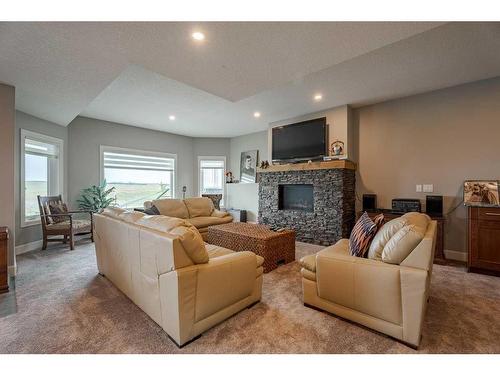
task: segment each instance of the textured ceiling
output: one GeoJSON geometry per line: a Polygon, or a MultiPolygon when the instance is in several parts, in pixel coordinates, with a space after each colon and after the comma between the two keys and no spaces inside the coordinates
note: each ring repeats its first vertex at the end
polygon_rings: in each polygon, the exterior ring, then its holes
{"type": "Polygon", "coordinates": [[[500,75],[500,23],[365,23],[334,23],[7,23],[0,23],[0,81],[16,86],[16,105],[18,109],[64,126],[79,115],[192,136],[234,136],[266,129],[267,123],[344,104],[360,105],[441,88],[500,75]],[[202,30],[208,38],[201,44],[190,40],[190,33],[195,30],[202,30]],[[324,99],[315,103],[311,98],[315,92],[322,92],[324,99]],[[258,120],[253,117],[254,110],[263,114],[258,120]],[[170,114],[177,116],[175,121],[167,120],[170,114]]]}

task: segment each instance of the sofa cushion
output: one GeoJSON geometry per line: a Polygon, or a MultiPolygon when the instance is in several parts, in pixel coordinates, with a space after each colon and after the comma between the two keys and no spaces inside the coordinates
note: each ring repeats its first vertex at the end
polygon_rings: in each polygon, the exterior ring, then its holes
{"type": "Polygon", "coordinates": [[[126,211],[127,210],[117,207],[106,207],[108,208],[104,208],[101,212],[101,214],[107,216],[112,217],[116,219],[120,219],[120,216],[118,216],[126,211]]]}
{"type": "Polygon", "coordinates": [[[183,219],[174,217],[170,217],[161,215],[143,215],[140,219],[136,221],[136,224],[140,225],[156,230],[163,232],[169,232],[175,228],[181,226],[191,226],[183,219]]]}
{"type": "Polygon", "coordinates": [[[209,259],[209,256],[202,237],[195,227],[191,226],[178,226],[170,231],[171,234],[178,236],[186,253],[192,261],[196,264],[208,263],[209,259]]]}
{"type": "Polygon", "coordinates": [[[185,219],[189,218],[189,213],[187,208],[183,200],[179,199],[161,199],[157,200],[153,200],[152,205],[156,206],[161,215],[178,218],[185,219]]]}
{"type": "Polygon", "coordinates": [[[211,215],[213,217],[223,218],[225,217],[232,216],[228,213],[230,212],[223,211],[217,210],[219,209],[214,209],[211,215]]]}
{"type": "Polygon", "coordinates": [[[349,240],[349,247],[350,255],[359,257],[363,257],[368,250],[371,242],[376,233],[377,229],[377,225],[373,222],[365,211],[362,216],[358,220],[352,230],[349,240]]]}
{"type": "Polygon", "coordinates": [[[211,216],[205,217],[197,217],[186,220],[189,222],[197,228],[207,228],[208,226],[228,223],[232,221],[232,217],[229,215],[230,216],[220,217],[211,216]]]}
{"type": "Polygon", "coordinates": [[[216,245],[210,244],[205,244],[210,259],[225,255],[227,255],[233,253],[234,251],[216,245]]]}
{"type": "Polygon", "coordinates": [[[381,260],[383,248],[392,237],[397,232],[403,227],[407,224],[407,220],[401,217],[391,220],[383,225],[377,232],[374,237],[369,247],[368,254],[368,258],[377,260],[381,260]]]}
{"type": "Polygon", "coordinates": [[[428,225],[431,220],[431,218],[427,215],[423,213],[415,212],[409,212],[400,217],[407,221],[408,225],[414,225],[418,228],[424,231],[426,230],[428,225]]]}
{"type": "Polygon", "coordinates": [[[212,200],[208,198],[204,197],[199,197],[195,198],[188,198],[184,200],[186,206],[189,213],[189,218],[193,218],[205,216],[210,216],[214,210],[214,206],[212,200]]]}
{"type": "Polygon", "coordinates": [[[127,222],[131,223],[135,223],[143,217],[145,216],[145,214],[141,212],[135,211],[125,211],[119,215],[119,218],[127,222]]]}
{"type": "Polygon", "coordinates": [[[382,261],[388,263],[395,264],[399,264],[413,251],[423,238],[425,233],[422,229],[414,225],[406,225],[397,231],[391,238],[384,247],[382,253],[382,261]]]}
{"type": "Polygon", "coordinates": [[[161,214],[157,207],[153,205],[149,206],[151,207],[145,208],[143,212],[148,215],[161,215],[161,214]]]}
{"type": "Polygon", "coordinates": [[[313,254],[302,257],[299,261],[300,265],[311,272],[316,272],[316,254],[313,254]]]}

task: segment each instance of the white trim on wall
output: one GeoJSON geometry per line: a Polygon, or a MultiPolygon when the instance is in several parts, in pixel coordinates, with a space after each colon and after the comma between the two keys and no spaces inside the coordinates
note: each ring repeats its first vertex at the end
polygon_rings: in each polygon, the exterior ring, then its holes
{"type": "Polygon", "coordinates": [[[17,266],[15,265],[11,266],[9,266],[8,269],[8,275],[12,277],[15,277],[17,273],[17,266]]]}
{"type": "Polygon", "coordinates": [[[16,255],[19,255],[28,252],[41,249],[43,244],[43,240],[40,240],[36,241],[24,244],[18,245],[15,247],[15,251],[16,255]]]}
{"type": "Polygon", "coordinates": [[[446,259],[459,261],[463,262],[467,262],[468,254],[465,252],[456,251],[452,250],[444,250],[444,254],[446,259]]]}
{"type": "Polygon", "coordinates": [[[62,139],[31,131],[24,129],[20,129],[21,134],[20,137],[20,200],[21,222],[20,224],[21,228],[37,225],[40,225],[40,217],[35,220],[26,221],[25,214],[25,156],[24,158],[25,150],[25,138],[29,138],[32,139],[57,145],[59,147],[58,164],[58,193],[64,198],[65,194],[64,189],[64,140],[62,139]]]}

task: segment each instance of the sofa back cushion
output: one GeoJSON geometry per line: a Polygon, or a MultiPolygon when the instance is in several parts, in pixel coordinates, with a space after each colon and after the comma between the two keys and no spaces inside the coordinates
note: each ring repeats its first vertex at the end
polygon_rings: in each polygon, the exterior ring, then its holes
{"type": "Polygon", "coordinates": [[[103,215],[117,219],[120,219],[120,215],[126,211],[127,210],[117,207],[106,207],[108,208],[104,208],[101,213],[103,215]]]}
{"type": "Polygon", "coordinates": [[[122,213],[118,216],[118,217],[123,220],[130,223],[135,223],[142,218],[145,214],[141,212],[135,211],[126,211],[122,213]]]}
{"type": "Polygon", "coordinates": [[[156,206],[161,215],[178,218],[185,219],[189,218],[189,213],[185,204],[183,200],[179,199],[161,199],[157,200],[153,200],[152,205],[156,206]]]}
{"type": "Polygon", "coordinates": [[[401,217],[391,220],[386,223],[378,230],[369,247],[368,254],[369,259],[381,260],[384,247],[391,238],[402,228],[407,224],[407,220],[401,217]]]}
{"type": "Polygon", "coordinates": [[[152,216],[146,215],[136,222],[136,224],[161,232],[168,233],[178,238],[186,254],[191,260],[195,264],[207,263],[209,259],[205,244],[201,235],[193,225],[182,219],[158,215],[152,216]]]}
{"type": "Polygon", "coordinates": [[[208,198],[204,197],[200,197],[196,198],[188,198],[184,200],[184,201],[189,213],[189,217],[192,218],[204,216],[210,216],[214,210],[214,206],[212,200],[208,198]]]}
{"type": "Polygon", "coordinates": [[[382,255],[382,261],[387,263],[396,264],[400,264],[417,246],[423,239],[425,234],[425,230],[412,224],[404,226],[396,232],[383,248],[382,255]]]}

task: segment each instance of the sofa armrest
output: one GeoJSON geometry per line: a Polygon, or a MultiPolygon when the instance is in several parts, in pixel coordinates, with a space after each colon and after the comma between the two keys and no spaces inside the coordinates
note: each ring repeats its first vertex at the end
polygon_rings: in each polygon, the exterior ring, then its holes
{"type": "Polygon", "coordinates": [[[228,212],[215,209],[214,210],[211,215],[211,216],[221,218],[223,218],[230,215],[228,212]]]}
{"type": "Polygon", "coordinates": [[[258,278],[262,274],[257,257],[253,252],[244,251],[224,255],[210,259],[208,263],[193,265],[160,275],[160,294],[162,301],[162,326],[180,346],[188,339],[195,324],[206,319],[240,301],[252,295],[258,278]]]}

